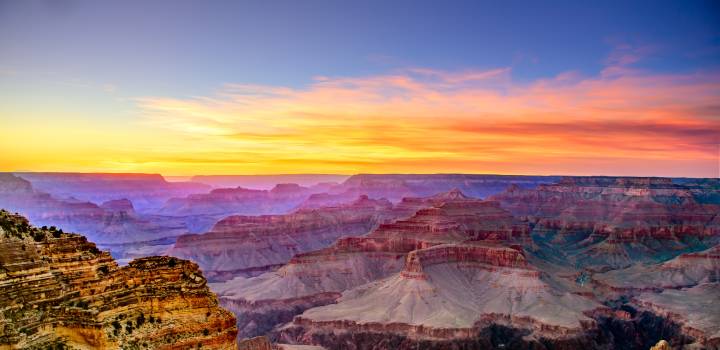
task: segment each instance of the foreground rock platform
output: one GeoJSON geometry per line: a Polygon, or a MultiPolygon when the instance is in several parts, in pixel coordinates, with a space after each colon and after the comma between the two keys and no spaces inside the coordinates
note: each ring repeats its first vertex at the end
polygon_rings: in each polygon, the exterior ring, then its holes
{"type": "Polygon", "coordinates": [[[82,235],[64,232],[54,228],[39,228],[31,226],[25,218],[2,210],[0,214],[0,349],[40,349],[51,348],[96,349],[181,349],[201,347],[205,349],[236,349],[236,336],[235,317],[229,312],[219,307],[217,300],[207,287],[207,282],[195,263],[172,257],[151,257],[134,260],[127,266],[120,268],[107,252],[101,251],[82,235]]]}

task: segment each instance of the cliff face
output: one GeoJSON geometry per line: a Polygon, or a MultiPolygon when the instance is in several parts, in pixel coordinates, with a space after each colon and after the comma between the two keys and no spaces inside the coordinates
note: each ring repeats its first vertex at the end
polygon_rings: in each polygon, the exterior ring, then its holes
{"type": "Polygon", "coordinates": [[[461,264],[467,259],[493,267],[522,266],[526,264],[524,255],[519,247],[511,248],[512,242],[527,240],[528,226],[513,219],[511,215],[495,203],[469,198],[456,189],[427,198],[407,198],[394,206],[393,212],[400,217],[415,211],[411,217],[386,224],[382,224],[365,236],[340,238],[330,247],[296,255],[286,264],[276,271],[263,274],[253,278],[238,278],[222,283],[213,284],[212,288],[219,294],[222,305],[236,313],[241,336],[253,336],[263,334],[278,324],[290,321],[293,316],[311,308],[335,302],[344,291],[399,273],[406,277],[415,274],[421,279],[423,269],[411,262],[422,260],[425,265],[437,260],[451,260],[461,264]],[[491,242],[486,246],[475,246],[472,242],[491,242]],[[464,246],[445,244],[471,241],[464,246]]]}
{"type": "Polygon", "coordinates": [[[455,340],[473,338],[483,329],[492,325],[511,325],[524,330],[527,338],[568,339],[586,337],[586,332],[596,327],[595,322],[590,316],[605,307],[590,299],[577,295],[546,280],[542,273],[528,263],[521,248],[507,246],[497,243],[469,242],[438,245],[413,251],[407,255],[402,271],[387,278],[346,291],[336,303],[310,309],[294,319],[291,325],[279,331],[277,337],[283,340],[294,341],[310,338],[318,334],[330,336],[319,344],[334,348],[338,347],[332,335],[341,330],[353,333],[403,334],[415,339],[455,340]]]}
{"type": "Polygon", "coordinates": [[[121,345],[126,348],[180,349],[198,346],[213,349],[235,349],[235,320],[231,313],[220,308],[196,264],[175,258],[163,257],[151,257],[136,260],[120,269],[108,253],[99,250],[83,236],[33,227],[22,217],[0,211],[0,327],[0,349],[41,348],[61,344],[76,348],[116,349],[121,345]]]}
{"type": "Polygon", "coordinates": [[[286,215],[242,216],[230,216],[218,222],[210,232],[200,235],[191,235],[181,236],[170,251],[171,255],[189,259],[197,262],[207,274],[219,280],[245,275],[255,275],[286,263],[295,254],[322,248],[329,245],[339,237],[350,235],[361,235],[373,229],[378,223],[383,222],[390,213],[392,206],[389,202],[382,200],[372,200],[365,197],[361,197],[355,201],[348,204],[317,209],[302,209],[286,215]]]}
{"type": "MultiPolygon", "coordinates": [[[[699,188],[681,185],[664,178],[626,178],[596,177],[582,178],[568,177],[555,184],[538,186],[538,188],[529,190],[512,187],[500,194],[490,197],[515,215],[528,221],[533,228],[533,237],[539,248],[548,258],[578,266],[602,270],[627,267],[636,262],[657,262],[682,253],[704,249],[717,243],[720,232],[720,205],[700,202],[699,188]]],[[[718,189],[708,188],[705,193],[713,192],[718,189]]]]}
{"type": "Polygon", "coordinates": [[[704,251],[682,254],[674,258],[658,264],[637,264],[625,269],[620,269],[592,275],[592,280],[603,292],[612,295],[636,295],[642,292],[691,287],[703,283],[711,283],[720,281],[720,244],[704,251]]]}
{"type": "Polygon", "coordinates": [[[679,323],[683,333],[688,335],[695,339],[699,346],[714,349],[720,348],[720,303],[720,283],[716,282],[712,283],[704,283],[690,288],[665,290],[660,293],[644,293],[633,299],[633,302],[646,309],[679,323]]]}

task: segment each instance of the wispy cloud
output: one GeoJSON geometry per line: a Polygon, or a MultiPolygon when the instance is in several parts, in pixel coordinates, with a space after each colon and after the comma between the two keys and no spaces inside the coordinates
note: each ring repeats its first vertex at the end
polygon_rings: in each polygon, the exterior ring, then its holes
{"type": "MultiPolygon", "coordinates": [[[[453,72],[415,67],[398,70],[382,75],[359,77],[318,77],[305,88],[235,84],[224,86],[215,95],[186,98],[147,97],[137,100],[147,123],[192,138],[197,143],[188,146],[189,156],[173,158],[175,162],[200,162],[198,155],[231,150],[242,151],[244,160],[262,164],[264,170],[291,171],[297,166],[304,166],[298,171],[423,171],[629,173],[713,176],[717,163],[720,128],[720,75],[716,72],[689,74],[654,74],[633,69],[631,65],[652,50],[648,48],[621,47],[607,62],[607,68],[596,76],[584,76],[570,72],[528,83],[513,82],[510,68],[453,72]]],[[[222,162],[222,157],[211,157],[201,162],[222,162]]],[[[237,164],[229,156],[228,165],[237,164]]]]}

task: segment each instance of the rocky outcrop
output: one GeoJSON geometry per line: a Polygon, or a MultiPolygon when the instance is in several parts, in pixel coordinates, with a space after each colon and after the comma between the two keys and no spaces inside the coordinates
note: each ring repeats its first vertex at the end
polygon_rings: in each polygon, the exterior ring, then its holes
{"type": "Polygon", "coordinates": [[[238,350],[273,350],[273,346],[268,338],[264,336],[257,337],[240,340],[238,344],[238,350]]]}
{"type": "Polygon", "coordinates": [[[524,265],[526,260],[519,246],[507,246],[502,244],[523,240],[527,236],[528,227],[515,220],[495,203],[469,198],[456,189],[448,192],[422,199],[405,199],[393,207],[393,212],[401,217],[410,212],[416,212],[411,217],[386,224],[382,224],[366,236],[341,238],[330,247],[296,255],[285,265],[279,269],[253,278],[238,278],[222,283],[212,284],[212,289],[219,294],[222,305],[236,313],[241,336],[252,336],[265,333],[278,324],[290,321],[293,316],[311,308],[335,302],[342,292],[399,273],[405,264],[404,276],[419,271],[411,271],[409,261],[421,260],[428,265],[435,259],[458,259],[457,263],[462,264],[462,259],[472,257],[477,260],[485,259],[486,267],[496,263],[498,267],[524,265]],[[462,242],[466,241],[489,242],[485,245],[444,246],[450,242],[462,242]],[[436,245],[438,250],[428,250],[436,245]]]}
{"type": "Polygon", "coordinates": [[[104,209],[116,212],[121,212],[127,215],[135,215],[135,210],[133,205],[131,201],[127,199],[118,199],[116,200],[112,200],[102,203],[100,207],[104,209]]]}
{"type": "Polygon", "coordinates": [[[659,264],[637,264],[625,269],[620,269],[592,275],[592,281],[606,296],[635,295],[642,292],[655,291],[661,291],[665,289],[674,289],[695,286],[702,283],[720,282],[720,245],[702,251],[683,254],[659,264]]]}
{"type": "Polygon", "coordinates": [[[670,345],[667,341],[663,340],[660,340],[657,344],[653,346],[650,350],[672,350],[671,346],[670,345]]]}
{"type": "Polygon", "coordinates": [[[660,293],[644,293],[631,300],[641,308],[675,321],[680,324],[683,333],[695,339],[697,343],[707,348],[716,349],[720,348],[720,303],[720,282],[701,284],[691,288],[665,290],[660,293]]]}
{"type": "Polygon", "coordinates": [[[293,255],[328,246],[337,239],[344,236],[365,234],[382,222],[390,218],[392,206],[387,200],[372,200],[364,196],[349,204],[317,209],[302,209],[286,215],[240,216],[230,216],[218,222],[210,232],[200,235],[191,235],[181,236],[170,251],[171,255],[189,259],[197,262],[208,275],[217,280],[227,279],[237,276],[252,276],[280,266],[290,260],[293,255]]]}
{"type": "Polygon", "coordinates": [[[236,336],[235,319],[231,313],[219,307],[197,265],[191,262],[171,257],[149,257],[133,261],[127,266],[120,268],[107,252],[103,252],[81,235],[63,232],[59,230],[33,227],[26,219],[2,210],[0,216],[0,348],[7,349],[56,347],[111,349],[124,348],[181,349],[200,346],[212,349],[234,349],[236,336]]]}
{"type": "MultiPolygon", "coordinates": [[[[309,309],[293,320],[291,328],[301,328],[300,334],[319,333],[335,330],[358,332],[406,334],[419,339],[446,339],[472,338],[482,329],[494,324],[510,325],[528,330],[534,338],[570,338],[584,336],[586,331],[596,326],[590,315],[596,310],[603,309],[601,305],[589,299],[562,290],[546,281],[540,272],[527,263],[521,248],[492,243],[475,242],[438,245],[408,253],[403,271],[390,277],[346,291],[336,304],[309,309]]],[[[294,334],[288,340],[297,341],[298,331],[279,331],[279,339],[294,334]]]]}

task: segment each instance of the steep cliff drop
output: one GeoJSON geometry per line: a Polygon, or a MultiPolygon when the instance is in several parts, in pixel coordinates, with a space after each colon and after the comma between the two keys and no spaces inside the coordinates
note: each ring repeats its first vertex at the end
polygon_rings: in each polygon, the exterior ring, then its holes
{"type": "Polygon", "coordinates": [[[64,232],[54,228],[39,228],[31,226],[24,217],[0,209],[0,349],[44,349],[48,348],[97,349],[184,349],[192,348],[215,349],[236,349],[236,332],[234,315],[220,307],[196,264],[176,258],[166,257],[151,257],[134,260],[127,266],[120,268],[107,252],[101,251],[82,235],[64,232]]]}

